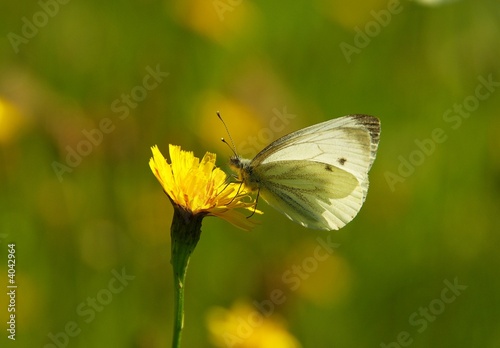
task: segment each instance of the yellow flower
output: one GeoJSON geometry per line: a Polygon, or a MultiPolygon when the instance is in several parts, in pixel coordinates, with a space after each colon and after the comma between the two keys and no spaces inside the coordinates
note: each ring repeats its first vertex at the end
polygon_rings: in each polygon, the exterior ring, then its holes
{"type": "Polygon", "coordinates": [[[153,156],[148,164],[173,204],[181,208],[186,212],[193,215],[216,216],[226,220],[236,226],[245,230],[249,229],[255,224],[252,220],[247,218],[249,212],[243,213],[234,209],[242,208],[254,211],[255,202],[243,185],[232,183],[227,184],[227,176],[223,171],[215,166],[216,155],[208,152],[204,156],[201,161],[190,152],[181,150],[180,146],[169,145],[169,150],[171,163],[168,163],[156,145],[152,147],[153,156]]]}
{"type": "Polygon", "coordinates": [[[184,294],[186,273],[190,258],[200,238],[202,221],[205,216],[218,216],[243,229],[247,230],[255,224],[247,218],[248,214],[237,211],[236,208],[244,208],[255,212],[255,202],[244,187],[240,184],[228,183],[226,174],[215,166],[216,155],[207,152],[201,161],[194,156],[192,152],[182,151],[179,146],[169,145],[171,163],[168,163],[156,145],[152,147],[153,156],[148,164],[174,206],[174,213],[170,230],[171,238],[171,263],[173,268],[174,288],[174,327],[171,347],[180,348],[181,335],[184,324],[184,294]]]}

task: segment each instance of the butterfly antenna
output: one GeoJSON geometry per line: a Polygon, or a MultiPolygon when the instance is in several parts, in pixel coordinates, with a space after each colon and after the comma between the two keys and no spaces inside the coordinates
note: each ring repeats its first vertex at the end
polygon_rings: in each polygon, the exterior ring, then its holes
{"type": "Polygon", "coordinates": [[[219,111],[217,111],[216,114],[223,124],[229,137],[231,144],[230,144],[223,138],[221,138],[221,141],[227,145],[231,150],[234,154],[236,157],[237,155],[236,148],[234,144],[234,142],[232,138],[228,128],[223,119],[221,116],[219,111]]]}

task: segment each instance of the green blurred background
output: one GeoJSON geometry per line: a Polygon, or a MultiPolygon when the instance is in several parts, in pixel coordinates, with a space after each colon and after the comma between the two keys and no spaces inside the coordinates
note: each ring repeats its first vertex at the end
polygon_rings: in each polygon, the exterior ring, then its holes
{"type": "Polygon", "coordinates": [[[311,124],[354,112],[380,116],[382,132],[378,155],[370,174],[371,185],[367,200],[356,220],[338,232],[307,231],[261,202],[265,215],[253,217],[261,223],[251,233],[238,230],[223,220],[207,218],[188,271],[183,347],[225,347],[232,337],[234,347],[500,347],[499,236],[500,134],[500,4],[497,0],[465,1],[431,5],[421,2],[373,0],[356,2],[318,0],[287,2],[221,0],[151,1],[41,1],[3,2],[0,6],[0,279],[1,293],[7,293],[7,243],[16,243],[17,264],[16,342],[7,339],[8,295],[0,295],[1,347],[169,347],[172,333],[172,274],[169,262],[171,206],[148,166],[151,146],[157,144],[166,157],[171,142],[202,157],[207,150],[218,154],[217,164],[226,170],[230,152],[219,139],[227,134],[214,113],[220,110],[242,155],[253,156],[272,139],[311,124]],[[313,259],[319,238],[339,245],[325,260],[313,259]],[[286,300],[256,317],[258,305],[270,300],[273,290],[282,290],[286,300]],[[293,288],[283,279],[299,267],[307,270],[293,288]],[[460,285],[454,292],[445,289],[455,282],[460,285]],[[112,280],[123,272],[130,278],[112,280]],[[77,150],[84,156],[68,155],[77,150]],[[93,134],[93,145],[85,134],[93,134]]]}

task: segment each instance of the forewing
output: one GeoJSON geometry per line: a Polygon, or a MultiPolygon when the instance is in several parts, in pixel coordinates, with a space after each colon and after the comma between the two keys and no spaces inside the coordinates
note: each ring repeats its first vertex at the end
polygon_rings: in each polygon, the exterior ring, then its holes
{"type": "Polygon", "coordinates": [[[253,160],[254,165],[279,160],[300,160],[309,159],[338,166],[343,159],[347,159],[341,167],[346,170],[359,170],[358,165],[369,170],[375,158],[379,140],[380,130],[380,122],[378,118],[366,115],[349,115],[320,123],[286,135],[267,146],[253,160]],[[360,155],[367,155],[368,160],[360,161],[360,155]]]}
{"type": "Polygon", "coordinates": [[[368,189],[368,172],[372,165],[375,158],[379,140],[380,130],[380,122],[378,118],[366,115],[349,115],[314,125],[289,134],[275,141],[265,148],[253,159],[251,166],[255,168],[267,164],[279,161],[313,161],[331,165],[348,172],[356,177],[362,189],[363,201],[368,189]]]}
{"type": "Polygon", "coordinates": [[[364,196],[363,189],[355,176],[345,170],[323,163],[311,161],[293,161],[277,161],[262,164],[255,169],[258,176],[266,179],[261,181],[259,194],[272,206],[292,220],[306,227],[315,229],[334,230],[341,228],[355,217],[363,204],[364,196]]]}

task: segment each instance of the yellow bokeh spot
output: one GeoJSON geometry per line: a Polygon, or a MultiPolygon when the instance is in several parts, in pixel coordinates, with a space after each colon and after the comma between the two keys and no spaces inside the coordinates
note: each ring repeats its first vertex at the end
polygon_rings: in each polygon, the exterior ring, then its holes
{"type": "Polygon", "coordinates": [[[27,119],[15,105],[4,99],[0,98],[0,144],[6,144],[10,143],[15,140],[15,139],[27,125],[28,123],[27,119]]]}
{"type": "Polygon", "coordinates": [[[337,304],[345,300],[349,293],[352,287],[353,275],[347,260],[336,252],[330,253],[319,245],[307,243],[300,245],[300,250],[291,253],[290,257],[287,259],[287,263],[292,264],[300,270],[300,275],[295,278],[297,287],[295,291],[298,295],[314,303],[319,306],[337,304]],[[297,281],[300,277],[300,282],[297,281]]]}
{"type": "MultiPolygon", "coordinates": [[[[352,2],[340,0],[331,1],[325,0],[316,0],[317,4],[320,11],[346,29],[354,32],[355,27],[357,26],[363,29],[365,24],[374,19],[371,11],[377,12],[383,9],[387,9],[390,0],[367,0],[356,2],[352,2]]],[[[399,6],[401,6],[401,1],[399,1],[399,6]]]]}
{"type": "MultiPolygon", "coordinates": [[[[18,267],[15,278],[16,284],[19,284],[19,287],[15,289],[5,289],[5,295],[0,296],[0,305],[3,310],[0,313],[0,320],[6,327],[11,314],[15,314],[15,319],[17,328],[22,328],[27,332],[31,328],[35,328],[40,317],[39,316],[44,306],[44,298],[45,294],[42,287],[38,286],[35,279],[28,274],[20,272],[18,267]],[[14,291],[15,294],[11,301],[10,291],[14,291]],[[15,307],[15,312],[11,310],[15,307]]],[[[2,275],[7,275],[8,273],[6,267],[1,267],[0,270],[2,275]]]]}
{"type": "Polygon", "coordinates": [[[185,1],[177,1],[174,6],[175,15],[182,24],[201,35],[221,44],[231,42],[240,37],[246,32],[251,31],[252,24],[256,19],[256,11],[251,2],[239,0],[189,0],[185,1]]]}
{"type": "Polygon", "coordinates": [[[217,347],[252,348],[301,348],[300,344],[294,336],[288,332],[284,321],[279,315],[275,313],[265,316],[249,303],[245,301],[238,301],[229,309],[217,307],[210,310],[207,316],[207,323],[212,343],[217,347]]]}
{"type": "Polygon", "coordinates": [[[196,114],[201,116],[196,122],[199,136],[204,144],[209,144],[215,148],[217,152],[228,154],[226,157],[226,162],[231,154],[227,146],[220,141],[223,136],[229,143],[230,140],[223,125],[216,115],[216,111],[220,111],[221,115],[226,123],[239,155],[246,157],[253,157],[268,143],[263,143],[258,146],[251,145],[249,141],[249,137],[257,135],[265,126],[264,120],[248,106],[238,100],[229,98],[212,91],[207,91],[200,97],[196,114]],[[252,151],[247,151],[250,146],[252,151]]]}

